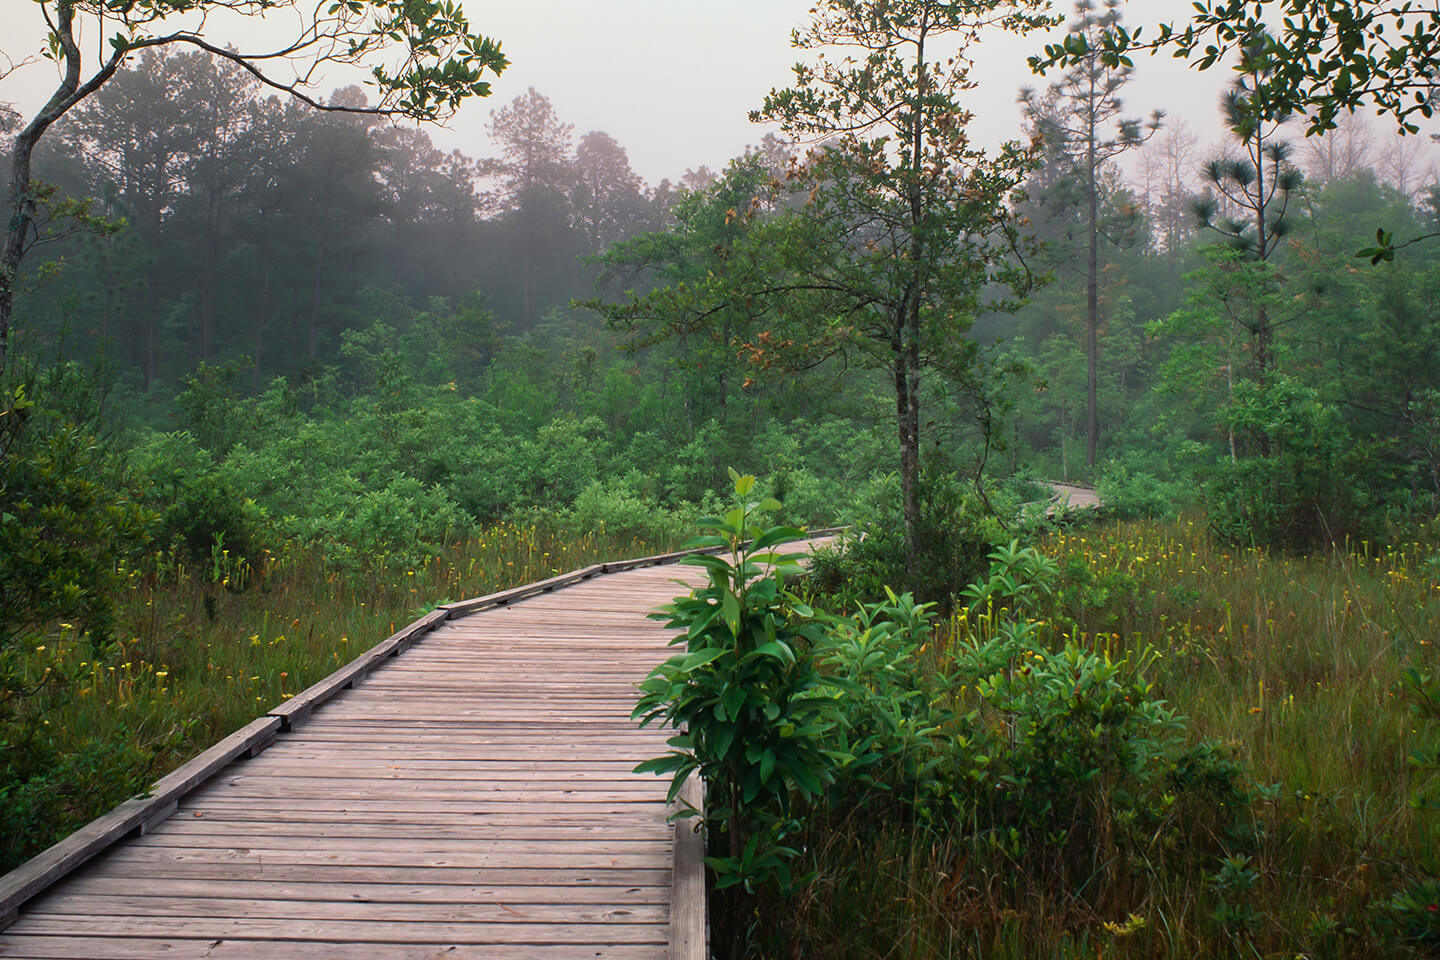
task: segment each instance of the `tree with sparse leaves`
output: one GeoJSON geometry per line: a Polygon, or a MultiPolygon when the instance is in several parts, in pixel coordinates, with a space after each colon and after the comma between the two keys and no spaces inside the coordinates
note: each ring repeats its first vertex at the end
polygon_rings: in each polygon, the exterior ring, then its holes
{"type": "MultiPolygon", "coordinates": [[[[1393,118],[1406,132],[1417,132],[1416,115],[1427,119],[1436,113],[1435,64],[1440,58],[1440,10],[1419,6],[1411,0],[1198,0],[1184,26],[1161,24],[1153,31],[1121,28],[1098,37],[1100,54],[1108,63],[1129,65],[1132,52],[1168,50],[1202,70],[1227,61],[1233,52],[1242,51],[1264,63],[1264,78],[1250,104],[1262,119],[1303,113],[1311,134],[1335,128],[1340,111],[1352,112],[1368,104],[1393,118]]],[[[1073,33],[1030,60],[1032,68],[1042,72],[1051,66],[1074,64],[1090,56],[1096,39],[1073,33]]]]}
{"type": "MultiPolygon", "coordinates": [[[[1260,273],[1267,273],[1272,256],[1290,229],[1289,205],[1304,178],[1290,160],[1290,143],[1278,137],[1285,115],[1267,121],[1254,103],[1268,77],[1268,67],[1264,58],[1245,55],[1239,64],[1240,77],[1223,95],[1221,109],[1240,153],[1207,161],[1200,174],[1214,191],[1196,202],[1194,211],[1202,225],[1217,232],[1248,261],[1261,265],[1260,273]]],[[[1249,320],[1241,321],[1250,335],[1255,372],[1261,378],[1274,367],[1273,341],[1277,324],[1282,322],[1262,299],[1249,320]]]]}
{"type": "Polygon", "coordinates": [[[1086,466],[1095,466],[1100,432],[1098,393],[1099,341],[1099,256],[1103,227],[1100,211],[1105,166],[1127,151],[1144,143],[1159,127],[1163,113],[1156,111],[1144,129],[1139,120],[1121,117],[1120,90],[1130,78],[1131,68],[1122,64],[1107,64],[1099,52],[1099,37],[1120,27],[1119,0],[1106,0],[1104,11],[1097,11],[1091,0],[1079,0],[1069,32],[1087,37],[1090,53],[1071,66],[1043,99],[1027,89],[1021,99],[1037,133],[1064,158],[1080,190],[1086,238],[1086,275],[1087,439],[1086,466]]]}
{"type": "Polygon", "coordinates": [[[520,322],[525,329],[533,326],[542,311],[538,308],[540,265],[553,265],[555,250],[562,246],[569,229],[569,192],[574,180],[573,125],[561,122],[550,100],[531,87],[525,95],[515,97],[510,105],[493,111],[488,129],[502,156],[486,165],[485,172],[498,182],[498,189],[488,195],[489,207],[512,224],[518,233],[520,288],[520,322]]]}
{"type": "Polygon", "coordinates": [[[920,467],[922,404],[932,374],[964,386],[976,384],[976,349],[967,332],[980,312],[1007,305],[991,291],[1022,289],[1028,282],[1011,207],[1013,195],[1034,161],[1030,150],[1010,142],[992,157],[972,144],[962,95],[973,88],[971,51],[984,32],[1003,30],[1020,34],[1057,23],[1040,0],[979,0],[963,4],[927,0],[824,0],[813,10],[811,24],[792,35],[796,47],[844,55],[817,57],[817,66],[796,65],[793,86],[772,91],[751,119],[774,122],[790,137],[822,143],[794,178],[810,197],[798,210],[751,234],[775,254],[784,273],[767,295],[795,334],[772,339],[818,345],[887,372],[894,386],[907,566],[913,572],[920,554],[920,467]]]}
{"type": "Polygon", "coordinates": [[[200,50],[238,65],[267,87],[282,91],[318,109],[440,121],[452,115],[466,98],[490,94],[486,73],[497,75],[508,65],[496,41],[474,33],[457,0],[340,0],[311,9],[295,0],[38,0],[31,6],[44,18],[47,34],[42,56],[56,63],[61,79],[52,96],[23,126],[10,144],[9,216],[0,263],[0,369],[3,373],[20,264],[46,221],[59,215],[84,219],[91,214],[83,202],[66,208],[52,192],[31,181],[31,160],[34,149],[54,123],[107,84],[132,56],[144,50],[170,46],[200,50]],[[294,12],[297,28],[289,40],[260,50],[241,50],[226,44],[206,23],[211,14],[277,21],[276,13],[294,12]],[[368,66],[377,98],[373,106],[324,102],[312,93],[325,67],[368,66]],[[78,42],[83,34],[102,44],[100,55],[88,55],[78,42]]]}

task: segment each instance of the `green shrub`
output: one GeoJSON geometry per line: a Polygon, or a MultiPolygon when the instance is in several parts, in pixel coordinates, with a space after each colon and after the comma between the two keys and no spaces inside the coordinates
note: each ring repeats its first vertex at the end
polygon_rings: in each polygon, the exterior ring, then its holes
{"type": "Polygon", "coordinates": [[[904,582],[918,599],[948,607],[959,590],[985,567],[987,554],[1008,538],[993,511],[971,486],[949,473],[928,471],[922,475],[916,568],[907,575],[905,537],[898,478],[891,474],[867,484],[851,517],[841,517],[852,524],[836,549],[819,551],[812,566],[811,583],[829,605],[842,609],[882,598],[889,584],[904,582]]]}
{"type": "Polygon", "coordinates": [[[954,650],[949,683],[972,693],[959,699],[960,706],[973,708],[965,730],[967,766],[951,782],[955,817],[995,858],[1021,868],[1024,876],[1052,891],[1077,890],[1093,903],[1102,903],[1116,885],[1139,882],[1176,867],[1168,861],[1212,854],[1210,839],[1221,836],[1246,805],[1238,767],[1213,745],[1187,746],[1186,720],[1155,695],[1145,675],[1157,656],[1149,651],[1117,661],[1070,638],[1051,648],[1052,626],[1026,618],[1052,592],[1060,575],[1057,566],[1033,549],[1012,544],[993,553],[990,574],[964,591],[973,602],[954,650]]]}
{"type": "Polygon", "coordinates": [[[266,544],[267,513],[237,485],[231,473],[218,465],[213,457],[189,432],[154,434],[133,449],[130,457],[141,501],[157,511],[161,520],[161,540],[182,549],[196,563],[207,562],[218,545],[234,557],[254,561],[266,544]]]}
{"type": "Polygon", "coordinates": [[[833,728],[831,751],[847,760],[827,798],[826,818],[840,817],[859,810],[866,819],[902,824],[926,818],[953,758],[946,738],[951,717],[944,674],[929,669],[921,649],[932,638],[932,604],[917,604],[911,594],[898,595],[887,589],[885,601],[861,605],[853,616],[832,619],[818,654],[827,681],[839,688],[844,722],[833,728]]]}
{"type": "Polygon", "coordinates": [[[110,642],[117,618],[116,598],[127,586],[126,568],[149,543],[153,516],[127,499],[121,462],[91,422],[80,420],[70,411],[49,407],[40,378],[31,377],[0,394],[0,872],[10,869],[141,786],[147,759],[144,751],[126,746],[122,738],[91,737],[77,750],[57,750],[47,713],[73,700],[76,682],[56,669],[32,669],[30,658],[60,637],[88,635],[92,656],[99,657],[110,642]]]}
{"type": "Polygon", "coordinates": [[[1231,543],[1300,548],[1374,535],[1371,501],[1363,477],[1368,458],[1352,438],[1335,406],[1324,403],[1315,391],[1288,377],[1276,375],[1266,382],[1241,381],[1221,411],[1221,426],[1234,436],[1242,455],[1218,460],[1205,484],[1205,498],[1214,530],[1231,543]]]}
{"type": "Polygon", "coordinates": [[[1137,457],[1131,456],[1108,462],[1103,468],[1096,487],[1105,511],[1118,519],[1171,519],[1194,498],[1191,494],[1193,486],[1182,481],[1163,481],[1136,466],[1137,457]]]}
{"type": "Polygon", "coordinates": [[[1414,772],[1409,803],[1422,819],[1421,829],[1428,840],[1429,856],[1406,867],[1419,875],[1407,880],[1387,899],[1377,904],[1381,925],[1397,945],[1414,949],[1427,957],[1440,952],[1440,875],[1440,681],[1414,667],[1405,670],[1402,676],[1402,687],[1407,704],[1416,722],[1415,731],[1418,742],[1407,759],[1414,772]]]}
{"type": "Polygon", "coordinates": [[[836,719],[837,703],[824,687],[812,650],[821,633],[807,608],[785,594],[783,577],[799,573],[798,555],[776,553],[775,546],[804,536],[797,528],[757,526],[756,518],[779,507],[772,499],[752,499],[756,479],[733,472],[735,501],[723,517],[699,521],[712,534],[692,540],[687,546],[723,549],[723,553],[694,555],[681,562],[707,569],[709,582],[654,615],[683,632],[671,642],[683,650],[654,669],[643,683],[634,715],[645,725],[656,721],[681,732],[669,740],[672,750],[635,768],[672,775],[671,800],[692,773],[700,773],[709,787],[704,812],[717,891],[734,890],[717,901],[724,930],[717,931],[719,947],[738,959],[745,948],[746,895],[767,887],[786,893],[793,885],[790,863],[800,852],[787,841],[797,828],[791,813],[796,803],[817,797],[831,780],[840,760],[824,749],[824,738],[836,719]]]}
{"type": "Polygon", "coordinates": [[[429,562],[448,544],[456,541],[475,526],[475,521],[441,489],[400,473],[384,478],[373,478],[363,483],[347,474],[335,477],[318,492],[318,499],[307,517],[284,519],[287,534],[325,546],[332,563],[350,568],[369,565],[392,570],[411,569],[429,562]]]}
{"type": "Polygon", "coordinates": [[[680,542],[689,526],[689,519],[644,499],[637,494],[628,477],[613,481],[595,480],[581,492],[569,509],[562,512],[561,520],[577,532],[600,531],[627,539],[661,543],[680,542]]]}
{"type": "MultiPolygon", "coordinates": [[[[63,619],[73,621],[99,645],[106,641],[114,621],[114,595],[122,586],[121,561],[147,544],[151,515],[131,503],[125,494],[119,461],[93,432],[35,399],[22,384],[0,396],[0,585],[0,649],[12,642],[25,643],[63,619]]],[[[0,676],[0,705],[4,705],[10,685],[0,676]]]]}
{"type": "Polygon", "coordinates": [[[255,405],[239,403],[234,396],[234,381],[249,362],[214,365],[201,361],[194,373],[182,377],[183,388],[174,399],[180,427],[194,437],[199,445],[220,457],[250,432],[247,428],[253,417],[253,410],[243,409],[255,405]]]}
{"type": "Polygon", "coordinates": [[[128,731],[119,729],[106,738],[90,737],[65,754],[53,748],[44,732],[43,721],[37,716],[23,722],[0,723],[0,872],[8,871],[128,797],[143,791],[153,777],[153,753],[130,742],[128,731]]]}

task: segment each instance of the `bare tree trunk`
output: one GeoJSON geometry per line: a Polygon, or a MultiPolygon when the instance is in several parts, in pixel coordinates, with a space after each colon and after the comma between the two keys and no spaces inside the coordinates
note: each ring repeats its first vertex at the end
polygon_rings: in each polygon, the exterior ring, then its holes
{"type": "Polygon", "coordinates": [[[145,390],[149,391],[158,374],[158,338],[160,321],[152,315],[146,326],[145,357],[144,356],[145,390]]]}
{"type": "MultiPolygon", "coordinates": [[[[918,566],[920,547],[919,450],[920,327],[923,286],[913,273],[906,294],[902,299],[895,327],[900,340],[895,344],[897,408],[901,458],[902,500],[905,532],[906,573],[913,576],[918,566]]],[[[924,152],[923,99],[928,91],[925,44],[927,20],[923,17],[915,54],[917,97],[909,134],[912,168],[918,171],[924,152]]],[[[918,270],[924,256],[920,234],[926,220],[920,183],[916,179],[909,188],[910,223],[909,254],[913,270],[918,270]]]]}
{"type": "Polygon", "coordinates": [[[326,258],[326,252],[323,242],[317,249],[312,288],[312,301],[308,329],[308,360],[313,365],[318,358],[318,328],[319,322],[321,281],[326,258]]]}
{"type": "Polygon", "coordinates": [[[913,572],[918,556],[916,537],[918,526],[918,436],[912,413],[917,407],[909,395],[912,380],[908,370],[908,351],[903,343],[897,343],[893,362],[898,438],[900,446],[900,471],[906,566],[907,573],[913,572]]]}
{"type": "Polygon", "coordinates": [[[204,277],[204,286],[201,302],[200,357],[204,361],[210,360],[213,344],[217,296],[216,292],[221,205],[222,201],[217,187],[212,182],[207,200],[206,225],[207,232],[204,277]]]}
{"type": "Polygon", "coordinates": [[[1089,141],[1087,162],[1088,240],[1086,306],[1087,396],[1087,433],[1086,466],[1093,469],[1097,459],[1099,430],[1098,397],[1098,245],[1099,235],[1095,142],[1093,132],[1089,141]]]}
{"type": "Polygon", "coordinates": [[[252,392],[259,394],[262,384],[262,362],[264,350],[264,337],[270,309],[271,283],[271,267],[263,249],[261,255],[264,259],[262,277],[260,303],[254,319],[254,333],[252,353],[252,392]]]}
{"type": "Polygon", "coordinates": [[[11,156],[10,209],[3,248],[0,252],[0,376],[5,371],[20,264],[25,254],[27,238],[33,228],[37,202],[31,183],[31,160],[34,148],[47,129],[76,103],[107,81],[119,67],[123,54],[116,52],[84,86],[80,84],[81,53],[74,36],[74,7],[71,2],[57,4],[52,36],[58,41],[63,58],[64,71],[61,82],[44,106],[15,138],[11,156]]]}
{"type": "Polygon", "coordinates": [[[908,383],[906,393],[906,408],[904,412],[904,436],[907,446],[902,455],[902,463],[909,481],[904,503],[907,546],[907,574],[913,575],[917,569],[922,545],[919,539],[922,531],[920,512],[920,361],[919,339],[920,307],[917,295],[910,304],[907,326],[907,340],[904,366],[908,383]]]}

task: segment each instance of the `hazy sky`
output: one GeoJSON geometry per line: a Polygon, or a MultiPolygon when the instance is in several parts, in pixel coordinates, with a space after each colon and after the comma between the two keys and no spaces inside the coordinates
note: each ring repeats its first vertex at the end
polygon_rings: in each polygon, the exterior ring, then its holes
{"type": "MultiPolygon", "coordinates": [[[[574,126],[577,137],[591,130],[605,130],[628,149],[633,167],[652,184],[703,164],[717,169],[767,132],[745,118],[771,88],[788,84],[798,52],[789,47],[790,30],[806,21],[812,0],[535,0],[524,4],[464,0],[474,29],[499,40],[513,65],[495,82],[492,98],[468,103],[447,129],[431,131],[438,144],[480,157],[490,153],[485,128],[489,113],[532,87],[551,99],[560,118],[574,126]]],[[[1127,113],[1144,118],[1155,107],[1166,109],[1172,121],[1184,120],[1206,146],[1221,139],[1216,108],[1218,92],[1228,78],[1224,68],[1198,74],[1171,58],[1141,58],[1125,95],[1127,113]]],[[[1020,134],[1020,113],[1014,102],[1020,86],[1041,86],[1048,81],[1030,75],[1024,59],[1044,44],[1040,36],[1020,38],[998,33],[983,40],[977,52],[979,88],[968,95],[967,104],[977,115],[974,130],[978,142],[991,145],[1020,134]]],[[[0,0],[0,48],[14,60],[37,49],[42,32],[35,0],[0,0]]],[[[54,67],[39,63],[0,81],[0,97],[33,111],[54,84],[54,67]]],[[[1130,0],[1123,8],[1130,25],[1187,15],[1188,0],[1130,0]]],[[[211,35],[243,46],[245,38],[216,28],[211,35]]],[[[1386,120],[1374,120],[1375,130],[1389,133],[1386,120]]],[[[1056,7],[1069,15],[1069,2],[1056,7]]]]}
{"type": "MultiPolygon", "coordinates": [[[[789,85],[791,68],[803,52],[790,47],[790,30],[806,22],[813,0],[608,0],[545,0],[506,7],[468,0],[466,8],[477,28],[500,39],[513,64],[495,85],[494,102],[469,106],[444,137],[469,152],[480,152],[488,111],[533,87],[552,100],[560,117],[575,126],[577,135],[596,128],[608,132],[629,150],[633,167],[652,183],[704,163],[717,169],[749,144],[757,143],[769,128],[748,123],[747,116],[773,87],[789,85]]],[[[976,139],[991,145],[1020,135],[1020,116],[1015,101],[1020,86],[1046,83],[1030,74],[1024,59],[1044,46],[1041,37],[1018,38],[998,32],[981,42],[976,74],[983,86],[969,95],[966,103],[976,114],[976,139]]],[[[1200,83],[1182,65],[1163,61],[1143,63],[1127,95],[1127,106],[1141,116],[1160,106],[1209,124],[1223,76],[1215,72],[1200,83]]],[[[1188,10],[1185,0],[1147,0],[1128,4],[1133,19],[1140,10],[1188,10]]]]}

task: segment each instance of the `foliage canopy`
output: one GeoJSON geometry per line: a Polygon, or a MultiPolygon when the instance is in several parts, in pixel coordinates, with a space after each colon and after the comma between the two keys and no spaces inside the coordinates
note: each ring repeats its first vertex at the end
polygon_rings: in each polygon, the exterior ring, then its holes
{"type": "MultiPolygon", "coordinates": [[[[1440,11],[1422,9],[1408,0],[1200,0],[1185,27],[1161,23],[1152,39],[1143,35],[1144,27],[1118,29],[1099,38],[1104,56],[1111,63],[1128,65],[1132,51],[1171,49],[1175,57],[1188,59],[1203,71],[1226,59],[1234,51],[1247,51],[1264,62],[1268,70],[1252,105],[1260,117],[1273,118],[1289,114],[1305,114],[1311,135],[1335,128],[1341,110],[1352,112],[1369,102],[1411,134],[1419,130],[1413,116],[1430,117],[1435,113],[1433,69],[1440,52],[1440,11]]],[[[1090,54],[1091,38],[1073,33],[1029,61],[1035,70],[1082,61],[1090,54]]]]}
{"type": "MultiPolygon", "coordinates": [[[[316,108],[433,121],[448,118],[466,98],[490,94],[486,73],[498,75],[508,63],[495,40],[473,33],[458,0],[338,0],[310,11],[297,0],[41,0],[37,4],[47,29],[42,57],[56,63],[62,78],[49,99],[17,132],[11,150],[8,227],[0,257],[0,367],[3,371],[19,266],[28,248],[41,239],[36,232],[40,205],[51,200],[31,179],[31,158],[36,145],[55,122],[110,81],[133,53],[158,47],[189,46],[238,65],[265,85],[288,94],[316,108]],[[275,14],[289,11],[297,15],[293,34],[274,47],[246,51],[221,42],[210,20],[247,18],[276,20],[275,14]],[[325,67],[357,67],[371,63],[370,76],[378,98],[374,106],[343,100],[324,101],[311,92],[325,67]],[[92,61],[78,42],[84,34],[102,38],[105,45],[92,61]]],[[[61,213],[86,219],[90,215],[87,204],[61,213]]]]}

